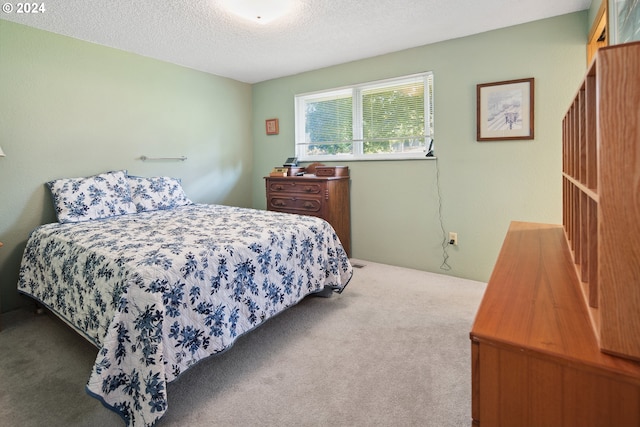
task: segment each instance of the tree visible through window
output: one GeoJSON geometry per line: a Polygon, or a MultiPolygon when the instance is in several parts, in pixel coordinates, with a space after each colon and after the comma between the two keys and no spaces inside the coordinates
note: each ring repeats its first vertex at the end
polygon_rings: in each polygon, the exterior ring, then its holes
{"type": "Polygon", "coordinates": [[[305,113],[305,130],[309,137],[308,139],[309,143],[316,143],[307,146],[307,151],[309,155],[327,155],[346,154],[351,153],[353,136],[353,125],[352,102],[350,93],[348,96],[332,96],[327,99],[321,98],[306,104],[305,113]]]}
{"type": "Polygon", "coordinates": [[[433,73],[421,74],[309,94],[295,96],[296,110],[296,155],[301,160],[364,160],[412,158],[424,158],[433,134],[433,73]]]}

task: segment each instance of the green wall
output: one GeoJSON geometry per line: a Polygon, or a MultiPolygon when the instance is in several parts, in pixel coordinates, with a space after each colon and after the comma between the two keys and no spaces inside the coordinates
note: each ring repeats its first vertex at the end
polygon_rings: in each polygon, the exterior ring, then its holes
{"type": "Polygon", "coordinates": [[[422,47],[265,82],[253,86],[155,60],[0,20],[0,145],[8,156],[0,159],[0,240],[6,244],[0,251],[0,292],[3,312],[21,304],[15,291],[20,260],[29,232],[37,225],[55,220],[45,181],[62,177],[84,176],[116,169],[127,169],[130,173],[144,176],[167,175],[182,178],[187,193],[194,201],[265,208],[263,176],[293,153],[293,94],[431,70],[435,73],[436,160],[377,162],[350,162],[353,256],[357,258],[487,281],[510,220],[561,222],[560,151],[560,121],[584,73],[586,36],[590,22],[589,11],[585,11],[422,47]],[[527,77],[536,78],[535,140],[515,142],[475,142],[475,96],[476,84],[527,77]],[[446,231],[458,231],[460,245],[448,249],[450,271],[440,270],[443,258],[439,211],[446,231]],[[139,156],[188,156],[188,161],[141,162],[139,156]],[[264,119],[280,118],[280,135],[265,136],[264,119]]]}
{"type": "Polygon", "coordinates": [[[0,239],[5,245],[0,251],[0,293],[3,311],[16,307],[21,301],[16,292],[19,263],[29,232],[39,224],[55,221],[50,195],[43,183],[54,178],[85,176],[112,170],[126,169],[133,174],[145,176],[167,175],[181,178],[186,192],[193,201],[250,206],[252,162],[251,85],[132,54],[0,20],[0,145],[7,156],[0,159],[0,239]],[[187,156],[189,160],[144,162],[138,158],[142,156],[187,156]]]}
{"type": "Polygon", "coordinates": [[[253,88],[254,148],[253,207],[266,207],[263,176],[294,152],[294,118],[293,99],[295,94],[431,70],[435,73],[435,136],[437,160],[370,162],[348,162],[351,174],[352,248],[354,258],[443,273],[484,281],[488,280],[509,224],[513,220],[552,223],[561,223],[561,121],[585,71],[585,45],[589,24],[587,11],[571,14],[421,47],[256,84],[253,88]],[[476,143],[476,84],[529,77],[535,77],[535,140],[476,143]],[[460,246],[447,248],[449,271],[440,269],[444,259],[440,213],[444,230],[458,232],[460,246]],[[265,136],[264,119],[279,117],[280,135],[265,136]]]}

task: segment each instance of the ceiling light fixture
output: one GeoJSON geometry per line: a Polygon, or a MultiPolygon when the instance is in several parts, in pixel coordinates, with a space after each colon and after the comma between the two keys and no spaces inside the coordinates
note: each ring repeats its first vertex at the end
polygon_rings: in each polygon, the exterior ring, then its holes
{"type": "Polygon", "coordinates": [[[225,2],[228,9],[235,14],[252,21],[262,24],[267,24],[285,15],[291,8],[292,4],[292,0],[226,0],[225,2]]]}

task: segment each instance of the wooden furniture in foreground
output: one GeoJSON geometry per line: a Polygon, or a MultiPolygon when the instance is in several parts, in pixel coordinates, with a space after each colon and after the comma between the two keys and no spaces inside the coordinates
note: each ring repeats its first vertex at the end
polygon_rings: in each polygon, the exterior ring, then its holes
{"type": "Polygon", "coordinates": [[[563,121],[563,226],[512,222],[490,279],[470,335],[472,342],[472,419],[475,426],[579,426],[583,427],[616,426],[640,426],[640,72],[640,42],[599,49],[563,121]]]}
{"type": "Polygon", "coordinates": [[[594,330],[602,351],[640,361],[640,72],[640,42],[600,48],[563,121],[563,223],[594,330]]]}
{"type": "Polygon", "coordinates": [[[472,342],[472,417],[474,426],[528,427],[533,426],[579,427],[640,426],[640,363],[601,352],[591,324],[562,226],[512,222],[480,306],[470,335],[472,342]]]}
{"type": "Polygon", "coordinates": [[[348,174],[344,176],[329,177],[325,176],[321,177],[313,175],[278,177],[265,177],[266,187],[267,210],[315,216],[324,219],[333,226],[348,256],[351,257],[351,244],[349,178],[348,174]]]}

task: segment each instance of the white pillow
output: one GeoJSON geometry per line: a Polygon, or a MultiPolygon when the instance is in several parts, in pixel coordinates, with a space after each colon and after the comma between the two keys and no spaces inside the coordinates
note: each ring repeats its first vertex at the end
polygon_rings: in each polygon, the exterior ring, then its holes
{"type": "Polygon", "coordinates": [[[128,179],[132,200],[138,212],[172,209],[176,207],[192,204],[184,192],[179,179],[168,177],[153,177],[149,178],[133,176],[129,176],[128,179]]]}
{"type": "Polygon", "coordinates": [[[46,183],[52,192],[54,206],[59,223],[79,222],[116,216],[132,213],[136,213],[136,208],[132,201],[125,171],[114,171],[83,178],[69,178],[54,180],[46,183]]]}

